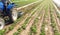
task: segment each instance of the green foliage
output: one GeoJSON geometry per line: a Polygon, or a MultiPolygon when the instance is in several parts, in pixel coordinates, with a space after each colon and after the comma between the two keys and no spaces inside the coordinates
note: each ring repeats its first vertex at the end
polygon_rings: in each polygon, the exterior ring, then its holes
{"type": "Polygon", "coordinates": [[[26,24],[23,24],[22,27],[24,30],[26,28],[26,24]]]}
{"type": "Polygon", "coordinates": [[[17,32],[13,33],[13,35],[19,35],[19,34],[22,30],[23,29],[19,28],[18,27],[17,32]]]}
{"type": "Polygon", "coordinates": [[[17,32],[13,33],[13,35],[18,35],[19,33],[20,32],[17,32]]]}
{"type": "Polygon", "coordinates": [[[33,23],[35,24],[31,26],[33,27],[29,28],[31,29],[30,35],[33,33],[36,34],[37,30],[37,26],[36,26],[39,19],[37,18],[36,18],[33,23]]]}
{"type": "Polygon", "coordinates": [[[32,33],[36,33],[37,28],[36,27],[35,25],[31,27],[31,29],[32,33]]]}
{"type": "Polygon", "coordinates": [[[20,32],[23,30],[20,28],[19,27],[17,31],[20,32]]]}
{"type": "Polygon", "coordinates": [[[37,17],[34,21],[35,25],[37,23],[39,19],[37,17]]]}
{"type": "Polygon", "coordinates": [[[57,11],[56,13],[58,18],[60,19],[60,15],[57,11]]]}
{"type": "Polygon", "coordinates": [[[3,34],[7,31],[5,30],[0,30],[0,35],[5,35],[3,34]]]}
{"type": "Polygon", "coordinates": [[[54,28],[57,26],[55,25],[57,24],[53,23],[50,25],[54,28]]]}
{"type": "Polygon", "coordinates": [[[9,29],[9,30],[13,30],[14,26],[10,26],[9,29]]]}
{"type": "Polygon", "coordinates": [[[42,32],[41,33],[40,35],[45,35],[44,31],[42,32]]]}

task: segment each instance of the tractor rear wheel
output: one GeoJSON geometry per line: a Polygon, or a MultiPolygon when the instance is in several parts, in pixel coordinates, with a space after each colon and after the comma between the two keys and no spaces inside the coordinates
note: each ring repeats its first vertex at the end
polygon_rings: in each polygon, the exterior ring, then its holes
{"type": "Polygon", "coordinates": [[[2,30],[4,28],[5,24],[4,19],[0,18],[0,30],[2,30]]]}
{"type": "Polygon", "coordinates": [[[12,15],[12,20],[15,21],[17,20],[18,16],[17,10],[18,9],[14,8],[10,11],[13,11],[11,12],[12,14],[11,17],[12,15]]]}

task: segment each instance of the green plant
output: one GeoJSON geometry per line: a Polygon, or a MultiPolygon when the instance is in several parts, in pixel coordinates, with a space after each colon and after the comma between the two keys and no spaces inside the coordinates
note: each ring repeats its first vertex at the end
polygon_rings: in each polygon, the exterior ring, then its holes
{"type": "Polygon", "coordinates": [[[42,31],[40,35],[45,35],[44,31],[42,31]]]}
{"type": "Polygon", "coordinates": [[[21,28],[24,29],[26,28],[26,24],[23,24],[21,28]]]}
{"type": "Polygon", "coordinates": [[[32,26],[31,29],[32,33],[36,33],[37,27],[36,29],[36,25],[32,26]]]}
{"type": "Polygon", "coordinates": [[[11,26],[7,29],[12,30],[13,30],[14,26],[11,26]]]}
{"type": "Polygon", "coordinates": [[[0,35],[5,35],[3,34],[7,31],[5,30],[0,30],[0,35]]]}
{"type": "Polygon", "coordinates": [[[17,32],[13,33],[13,35],[18,35],[19,33],[20,32],[17,32]]]}
{"type": "Polygon", "coordinates": [[[54,28],[57,26],[55,25],[57,24],[53,23],[50,25],[54,28]]]}
{"type": "Polygon", "coordinates": [[[17,31],[20,32],[23,30],[20,28],[19,27],[17,31]]]}

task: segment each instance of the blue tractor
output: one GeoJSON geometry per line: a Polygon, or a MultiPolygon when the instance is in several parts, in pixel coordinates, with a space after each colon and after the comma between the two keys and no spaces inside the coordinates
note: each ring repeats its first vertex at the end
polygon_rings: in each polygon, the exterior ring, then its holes
{"type": "Polygon", "coordinates": [[[0,2],[0,30],[4,28],[5,24],[11,23],[15,21],[16,21],[18,13],[17,15],[17,11],[15,6],[17,6],[13,3],[8,3],[10,4],[6,3],[8,5],[4,6],[6,5],[1,1],[0,2]]]}

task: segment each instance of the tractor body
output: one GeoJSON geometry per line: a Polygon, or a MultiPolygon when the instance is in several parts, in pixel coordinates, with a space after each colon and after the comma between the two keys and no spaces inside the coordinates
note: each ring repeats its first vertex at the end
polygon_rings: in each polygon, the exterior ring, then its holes
{"type": "Polygon", "coordinates": [[[6,6],[4,6],[4,4],[2,2],[0,2],[0,12],[2,12],[3,13],[3,15],[8,15],[11,9],[16,5],[14,3],[12,3],[6,6]],[[4,14],[4,13],[6,13],[4,14]]]}
{"type": "Polygon", "coordinates": [[[14,22],[17,18],[17,12],[15,6],[15,4],[13,3],[6,4],[8,5],[6,7],[4,3],[0,1],[0,29],[4,29],[3,28],[5,25],[6,24],[14,22]]]}

